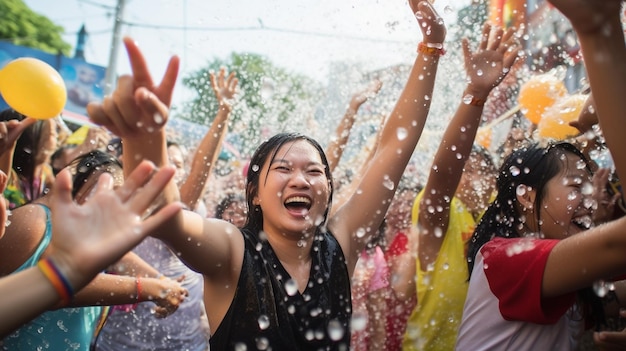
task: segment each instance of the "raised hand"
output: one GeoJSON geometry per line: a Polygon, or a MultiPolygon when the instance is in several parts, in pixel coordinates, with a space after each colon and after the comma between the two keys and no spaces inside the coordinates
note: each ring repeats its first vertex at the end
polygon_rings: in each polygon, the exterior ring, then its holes
{"type": "Polygon", "coordinates": [[[0,154],[10,150],[15,142],[27,127],[37,122],[37,120],[32,118],[27,118],[21,121],[15,120],[11,120],[4,122],[0,122],[0,154]]]}
{"type": "Polygon", "coordinates": [[[520,46],[514,35],[514,29],[510,28],[505,32],[500,28],[493,30],[490,24],[485,24],[483,30],[479,46],[475,52],[471,51],[468,39],[463,39],[462,43],[464,58],[465,69],[467,73],[469,82],[467,92],[482,99],[486,98],[490,91],[500,83],[510,70],[513,64],[517,58],[520,46]]]}
{"type": "Polygon", "coordinates": [[[429,44],[440,45],[442,49],[446,35],[446,28],[443,20],[435,10],[428,0],[409,0],[410,6],[419,24],[423,34],[423,42],[429,44]]]}
{"type": "Polygon", "coordinates": [[[176,279],[172,279],[166,278],[162,279],[152,278],[142,278],[142,283],[144,279],[154,284],[155,291],[151,294],[154,298],[152,301],[156,304],[154,311],[156,318],[164,318],[175,312],[188,295],[188,291],[180,284],[184,279],[184,275],[176,279]]]}
{"type": "Polygon", "coordinates": [[[150,133],[161,127],[167,122],[169,109],[179,69],[179,60],[177,56],[173,56],[170,60],[163,78],[159,85],[155,85],[149,71],[144,57],[136,43],[132,39],[125,37],[124,42],[132,68],[132,75],[124,75],[119,78],[117,87],[111,96],[106,96],[102,103],[90,103],[87,107],[90,118],[94,123],[105,126],[115,134],[123,138],[136,135],[140,133],[150,133]]]}
{"type": "Polygon", "coordinates": [[[364,103],[369,99],[375,97],[379,92],[382,86],[382,82],[378,79],[374,79],[367,87],[362,90],[355,93],[352,97],[350,103],[350,107],[356,110],[364,103]]]}
{"type": "Polygon", "coordinates": [[[72,187],[70,171],[65,169],[57,177],[52,192],[51,205],[53,233],[49,251],[49,255],[75,289],[87,283],[99,272],[112,263],[116,261],[135,246],[157,227],[175,215],[183,206],[179,203],[169,204],[147,218],[142,218],[145,212],[159,195],[175,173],[174,167],[166,167],[156,170],[153,164],[144,161],[135,168],[123,185],[116,190],[112,189],[113,183],[111,175],[107,173],[101,175],[92,196],[81,206],[72,199],[71,193],[72,187]]]}
{"type": "MultiPolygon", "coordinates": [[[[595,332],[593,336],[594,342],[598,350],[605,351],[615,351],[624,350],[624,345],[626,345],[626,329],[619,331],[607,331],[595,332]]],[[[626,311],[620,311],[620,317],[625,319],[626,315],[626,311]]]]}
{"type": "Polygon", "coordinates": [[[210,73],[210,83],[216,97],[218,101],[220,108],[227,108],[228,110],[232,109],[233,100],[237,91],[238,80],[235,75],[235,72],[232,72],[226,76],[226,69],[222,67],[219,71],[218,76],[213,72],[210,73]]]}

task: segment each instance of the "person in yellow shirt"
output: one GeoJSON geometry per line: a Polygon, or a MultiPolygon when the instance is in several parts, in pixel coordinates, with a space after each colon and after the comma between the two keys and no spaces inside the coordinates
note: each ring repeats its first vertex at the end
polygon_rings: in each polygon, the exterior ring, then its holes
{"type": "Polygon", "coordinates": [[[492,89],[499,84],[510,70],[518,55],[519,47],[511,29],[505,32],[485,24],[479,48],[471,53],[467,38],[462,42],[468,81],[462,101],[444,134],[440,145],[436,153],[427,183],[414,202],[412,221],[418,232],[416,275],[417,304],[408,321],[403,344],[403,350],[450,350],[454,348],[458,327],[461,319],[467,288],[468,272],[466,258],[466,243],[471,236],[477,221],[488,203],[495,185],[496,168],[487,152],[481,151],[473,143],[481,118],[484,104],[492,89]]]}

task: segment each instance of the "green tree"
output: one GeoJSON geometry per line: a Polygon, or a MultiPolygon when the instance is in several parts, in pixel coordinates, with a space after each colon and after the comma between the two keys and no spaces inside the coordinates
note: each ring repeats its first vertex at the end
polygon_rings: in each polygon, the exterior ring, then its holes
{"type": "Polygon", "coordinates": [[[242,151],[247,154],[262,140],[264,132],[274,132],[289,129],[290,126],[300,126],[306,123],[307,118],[311,118],[314,106],[322,90],[319,84],[305,76],[291,73],[274,65],[265,57],[256,54],[244,53],[232,53],[228,60],[214,59],[205,67],[183,78],[183,84],[197,94],[190,102],[184,104],[176,117],[207,126],[212,122],[218,108],[216,99],[210,85],[209,71],[217,72],[221,67],[226,67],[229,72],[235,72],[239,80],[237,101],[234,106],[230,121],[231,129],[239,135],[242,151]]]}
{"type": "Polygon", "coordinates": [[[48,18],[33,11],[21,0],[0,0],[0,40],[10,42],[16,45],[24,46],[37,49],[54,54],[61,53],[69,57],[72,46],[61,39],[61,35],[64,31],[63,27],[56,25],[48,18]]]}

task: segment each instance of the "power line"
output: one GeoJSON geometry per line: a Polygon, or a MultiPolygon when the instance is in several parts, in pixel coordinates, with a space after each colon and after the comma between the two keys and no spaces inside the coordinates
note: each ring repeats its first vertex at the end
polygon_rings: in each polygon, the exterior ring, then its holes
{"type": "Polygon", "coordinates": [[[114,10],[116,8],[115,6],[107,5],[91,1],[87,0],[77,0],[80,2],[95,6],[103,8],[110,10],[114,10]]]}
{"type": "Polygon", "coordinates": [[[152,24],[122,21],[123,24],[132,27],[155,29],[190,31],[219,31],[223,32],[246,31],[266,31],[284,33],[308,36],[312,36],[330,38],[345,39],[361,41],[398,43],[407,43],[403,40],[380,39],[376,38],[337,34],[318,32],[307,31],[284,28],[261,26],[237,27],[208,27],[186,26],[176,26],[152,24]]]}

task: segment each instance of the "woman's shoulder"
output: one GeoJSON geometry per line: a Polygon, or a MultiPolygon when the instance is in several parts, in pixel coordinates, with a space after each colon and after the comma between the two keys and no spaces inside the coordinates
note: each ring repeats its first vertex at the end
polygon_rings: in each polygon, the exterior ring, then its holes
{"type": "Polygon", "coordinates": [[[5,234],[0,241],[0,257],[3,257],[0,261],[0,276],[8,274],[12,272],[28,259],[37,248],[44,237],[47,227],[47,217],[45,209],[41,205],[33,204],[27,204],[12,211],[8,221],[5,234]]]}

